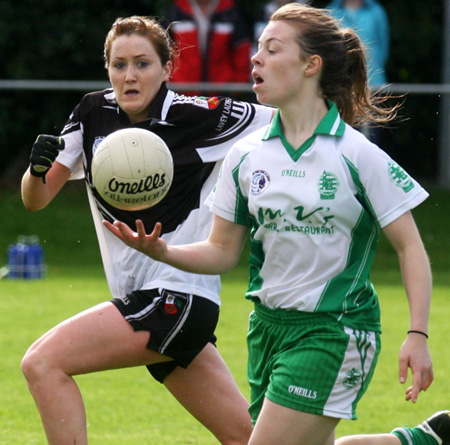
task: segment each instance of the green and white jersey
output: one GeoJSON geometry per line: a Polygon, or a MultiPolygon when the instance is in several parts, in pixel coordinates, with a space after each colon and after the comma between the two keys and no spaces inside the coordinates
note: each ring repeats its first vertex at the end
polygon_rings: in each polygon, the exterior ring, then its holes
{"type": "Polygon", "coordinates": [[[271,124],[237,142],[226,158],[216,187],[211,197],[211,211],[225,219],[250,227],[250,278],[246,297],[272,308],[329,313],[345,325],[359,329],[380,330],[380,314],[377,296],[369,277],[370,270],[381,229],[427,198],[428,193],[383,151],[342,120],[334,103],[328,103],[330,109],[316,129],[313,136],[298,149],[293,149],[284,137],[278,113],[271,124]]]}

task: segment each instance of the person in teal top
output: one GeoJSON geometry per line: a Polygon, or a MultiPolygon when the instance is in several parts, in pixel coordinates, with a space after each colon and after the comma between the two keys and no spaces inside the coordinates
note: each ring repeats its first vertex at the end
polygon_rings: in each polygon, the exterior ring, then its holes
{"type": "Polygon", "coordinates": [[[341,22],[342,26],[352,28],[357,32],[363,43],[366,47],[369,78],[370,85],[376,86],[380,86],[387,83],[385,69],[389,54],[390,34],[388,18],[384,8],[377,0],[332,0],[327,7],[331,15],[342,21],[341,22]]]}

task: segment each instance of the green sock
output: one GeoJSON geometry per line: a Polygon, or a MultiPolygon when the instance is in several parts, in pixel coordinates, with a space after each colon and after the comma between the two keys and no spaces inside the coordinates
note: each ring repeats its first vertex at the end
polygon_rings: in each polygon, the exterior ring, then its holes
{"type": "Polygon", "coordinates": [[[439,445],[437,441],[430,435],[426,433],[422,428],[416,427],[410,428],[405,427],[401,428],[397,428],[391,432],[400,439],[402,445],[439,445]]]}

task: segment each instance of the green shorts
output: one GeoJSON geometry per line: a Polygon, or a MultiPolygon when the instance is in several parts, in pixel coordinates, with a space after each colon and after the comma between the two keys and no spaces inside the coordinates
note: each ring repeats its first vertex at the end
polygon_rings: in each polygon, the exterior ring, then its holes
{"type": "Polygon", "coordinates": [[[359,330],[345,327],[329,314],[306,313],[293,310],[271,309],[257,303],[251,315],[247,340],[249,349],[248,376],[251,389],[251,400],[250,413],[254,423],[257,419],[265,397],[277,404],[308,413],[346,419],[356,419],[356,405],[365,392],[372,377],[380,350],[380,335],[376,332],[359,330]]]}

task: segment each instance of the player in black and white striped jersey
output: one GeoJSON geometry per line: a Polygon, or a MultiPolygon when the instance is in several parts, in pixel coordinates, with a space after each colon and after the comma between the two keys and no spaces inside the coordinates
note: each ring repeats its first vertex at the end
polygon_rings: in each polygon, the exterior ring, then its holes
{"type": "Polygon", "coordinates": [[[108,35],[105,44],[105,62],[113,88],[85,95],[76,107],[59,137],[40,135],[33,146],[29,168],[22,178],[23,203],[30,212],[46,207],[69,179],[85,179],[105,270],[113,300],[94,307],[58,325],[34,343],[23,358],[22,368],[38,407],[49,443],[87,443],[86,421],[82,398],[72,376],[91,372],[124,367],[146,365],[153,376],[167,387],[179,401],[223,443],[246,443],[252,429],[246,400],[240,393],[227,367],[214,346],[214,331],[219,315],[219,277],[188,274],[154,261],[120,241],[102,225],[102,220],[121,220],[133,227],[136,219],[141,219],[150,229],[156,221],[163,221],[165,229],[163,236],[169,243],[177,244],[201,241],[209,233],[212,218],[203,202],[215,183],[222,159],[237,139],[270,122],[272,109],[223,97],[189,97],[176,94],[165,87],[173,68],[175,50],[164,29],[154,20],[142,17],[117,19],[108,35]],[[174,158],[174,177],[172,186],[164,200],[150,209],[133,212],[119,210],[109,205],[96,193],[91,176],[92,157],[101,140],[114,131],[129,127],[137,127],[151,130],[165,140],[174,158]]]}

